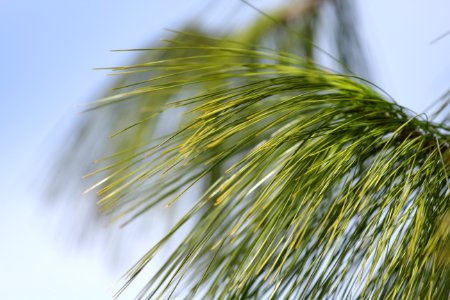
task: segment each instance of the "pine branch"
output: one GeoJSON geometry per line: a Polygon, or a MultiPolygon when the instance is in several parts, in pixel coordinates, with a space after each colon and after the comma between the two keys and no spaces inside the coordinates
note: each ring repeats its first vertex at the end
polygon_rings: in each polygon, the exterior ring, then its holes
{"type": "Polygon", "coordinates": [[[371,86],[354,76],[335,74],[289,54],[249,49],[238,44],[215,46],[184,45],[176,43],[162,51],[177,51],[187,48],[204,53],[202,55],[157,61],[115,69],[128,72],[162,69],[171,70],[173,77],[169,85],[155,79],[121,95],[94,102],[94,107],[118,103],[135,95],[149,95],[181,86],[193,96],[168,102],[162,109],[186,108],[185,124],[154,147],[132,158],[125,157],[121,163],[127,167],[101,183],[99,204],[107,211],[134,220],[162,201],[169,206],[219,166],[229,165],[173,229],[129,271],[125,286],[140,273],[162,245],[189,220],[198,220],[192,230],[142,292],[141,298],[168,297],[175,291],[179,297],[190,299],[196,294],[204,298],[360,298],[419,298],[444,299],[448,292],[448,259],[445,255],[449,234],[441,228],[448,218],[448,135],[443,125],[433,123],[384,98],[371,86]],[[189,77],[177,76],[185,71],[189,77]]]}
{"type": "MultiPolygon", "coordinates": [[[[172,205],[186,192],[204,184],[201,194],[188,213],[126,274],[124,288],[132,281],[179,229],[191,222],[196,225],[142,291],[140,298],[176,297],[185,298],[251,298],[426,299],[445,299],[449,297],[450,283],[448,174],[450,157],[448,127],[445,123],[436,123],[395,103],[374,85],[359,77],[329,70],[314,63],[314,44],[323,1],[311,1],[314,5],[298,12],[308,14],[301,18],[289,18],[288,25],[299,25],[297,30],[286,30],[286,22],[274,22],[263,18],[247,31],[234,35],[239,41],[205,37],[201,31],[177,32],[165,45],[147,49],[134,49],[141,55],[135,64],[111,69],[121,76],[114,93],[87,105],[92,114],[72,143],[85,151],[69,159],[77,165],[87,155],[97,155],[99,167],[85,176],[99,179],[86,192],[95,190],[102,212],[126,225],[161,204],[172,205]],[[98,148],[91,147],[99,140],[99,131],[107,129],[113,138],[98,148]]],[[[338,60],[351,67],[360,65],[360,53],[348,2],[343,1],[327,1],[335,11],[339,41],[336,45],[338,60]]],[[[436,114],[447,110],[447,94],[436,114]]],[[[276,16],[287,22],[287,14],[276,16]]]]}

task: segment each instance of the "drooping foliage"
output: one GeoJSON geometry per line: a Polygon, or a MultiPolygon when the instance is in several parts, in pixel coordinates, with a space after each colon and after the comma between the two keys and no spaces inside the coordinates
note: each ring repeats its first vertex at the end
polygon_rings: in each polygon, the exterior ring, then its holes
{"type": "MultiPolygon", "coordinates": [[[[101,210],[113,218],[126,223],[142,217],[160,202],[169,206],[201,182],[206,183],[200,197],[192,202],[192,209],[127,273],[124,288],[149,263],[159,249],[188,221],[194,222],[192,229],[139,295],[143,298],[256,299],[448,299],[450,289],[449,221],[450,217],[448,176],[450,160],[449,129],[446,122],[436,123],[397,104],[388,95],[366,80],[351,73],[346,50],[338,51],[342,65],[333,70],[320,66],[314,55],[325,52],[312,44],[314,23],[310,21],[298,26],[308,32],[308,38],[281,25],[255,26],[252,34],[239,34],[237,40],[206,37],[199,31],[179,32],[162,47],[134,50],[143,54],[136,64],[112,69],[123,76],[116,93],[91,103],[88,109],[110,115],[92,120],[109,124],[106,128],[115,136],[112,140],[113,155],[103,158],[104,166],[89,175],[102,176],[92,187],[96,192],[101,210]],[[303,41],[303,48],[292,44],[288,48],[285,37],[295,37],[303,41]]],[[[325,2],[339,12],[344,1],[312,1],[307,20],[314,20],[325,2]]],[[[88,122],[83,129],[88,132],[93,124],[88,122]]],[[[82,135],[81,144],[90,143],[82,135]]]]}

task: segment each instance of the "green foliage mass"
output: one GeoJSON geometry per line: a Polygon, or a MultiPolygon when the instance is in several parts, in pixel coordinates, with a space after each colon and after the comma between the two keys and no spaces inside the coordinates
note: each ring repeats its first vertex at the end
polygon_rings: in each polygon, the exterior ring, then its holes
{"type": "MultiPolygon", "coordinates": [[[[294,21],[302,30],[293,32],[280,23],[258,24],[247,32],[236,35],[236,39],[211,38],[192,28],[187,32],[177,32],[160,47],[133,50],[143,54],[135,65],[111,68],[123,78],[115,93],[90,104],[87,110],[115,112],[108,128],[114,137],[110,144],[114,154],[103,159],[105,165],[87,176],[104,176],[88,190],[96,190],[101,210],[125,224],[137,218],[145,218],[145,213],[161,203],[170,206],[187,191],[199,185],[203,187],[200,197],[193,202],[190,211],[125,276],[124,289],[151,260],[159,249],[186,223],[194,222],[193,227],[138,297],[146,298],[261,299],[448,299],[450,289],[449,221],[450,213],[448,172],[450,163],[449,129],[446,122],[434,122],[397,104],[386,93],[364,79],[347,71],[362,64],[351,65],[347,50],[341,49],[337,59],[341,64],[334,70],[318,65],[315,55],[325,52],[313,44],[314,20],[320,16],[320,1],[312,1],[319,3],[308,10],[308,22],[294,21]],[[304,41],[299,48],[293,41],[304,41]],[[284,36],[277,33],[282,28],[284,36]]],[[[339,13],[346,1],[332,1],[336,14],[346,21],[339,13]]],[[[80,135],[78,143],[90,143],[85,135],[80,135]]],[[[281,12],[277,18],[283,19],[286,15],[281,12]]],[[[445,105],[438,111],[445,112],[445,105]]]]}

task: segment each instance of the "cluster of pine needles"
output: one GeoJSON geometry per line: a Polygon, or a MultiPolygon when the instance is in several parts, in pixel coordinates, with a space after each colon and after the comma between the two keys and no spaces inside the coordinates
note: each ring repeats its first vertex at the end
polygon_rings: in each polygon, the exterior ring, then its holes
{"type": "MultiPolygon", "coordinates": [[[[143,298],[262,299],[448,299],[450,288],[450,208],[449,193],[450,151],[448,129],[444,123],[435,123],[398,105],[374,85],[354,75],[340,74],[292,54],[234,42],[202,37],[202,43],[182,43],[172,40],[164,47],[156,49],[135,49],[135,51],[165,53],[160,59],[112,69],[126,77],[137,73],[148,75],[145,80],[123,86],[116,95],[91,103],[90,110],[132,101],[138,106],[142,104],[143,117],[115,134],[122,135],[145,126],[164,112],[175,111],[182,115],[175,130],[149,143],[104,159],[112,163],[93,173],[110,172],[91,189],[96,189],[101,209],[127,224],[161,203],[170,206],[189,190],[209,179],[210,183],[188,212],[126,275],[124,289],[152,259],[159,249],[187,222],[195,222],[190,231],[138,296],[143,298]]],[[[160,118],[159,122],[171,122],[170,118],[160,118]]]]}

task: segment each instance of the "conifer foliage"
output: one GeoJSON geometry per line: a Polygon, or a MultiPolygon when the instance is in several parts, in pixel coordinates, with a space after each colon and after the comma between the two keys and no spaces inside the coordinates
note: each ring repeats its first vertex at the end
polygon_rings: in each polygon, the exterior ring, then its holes
{"type": "MultiPolygon", "coordinates": [[[[138,296],[144,299],[174,298],[225,299],[448,299],[450,288],[450,210],[448,177],[450,162],[449,126],[447,122],[434,122],[399,105],[379,88],[355,73],[365,69],[354,25],[351,1],[298,1],[269,17],[264,16],[245,32],[239,32],[226,38],[208,36],[198,28],[190,27],[153,48],[132,49],[141,55],[136,64],[111,69],[122,77],[114,93],[88,105],[92,119],[82,126],[85,133],[99,117],[119,119],[120,127],[114,121],[104,128],[118,137],[104,143],[114,154],[104,158],[105,166],[89,175],[102,176],[91,188],[96,191],[100,208],[112,218],[126,223],[146,217],[145,213],[161,203],[169,207],[187,191],[199,185],[203,188],[200,197],[192,201],[191,209],[125,276],[124,289],[152,259],[161,247],[186,223],[193,222],[192,229],[138,296]],[[316,46],[319,21],[330,13],[334,15],[336,33],[348,43],[337,43],[334,56],[316,46]],[[337,62],[333,69],[320,65],[317,55],[331,56],[337,62]],[[161,132],[157,127],[168,123],[172,129],[161,132]]],[[[79,147],[89,147],[95,134],[84,133],[75,142],[79,147]]],[[[445,96],[437,113],[444,115],[447,101],[445,96]]]]}

